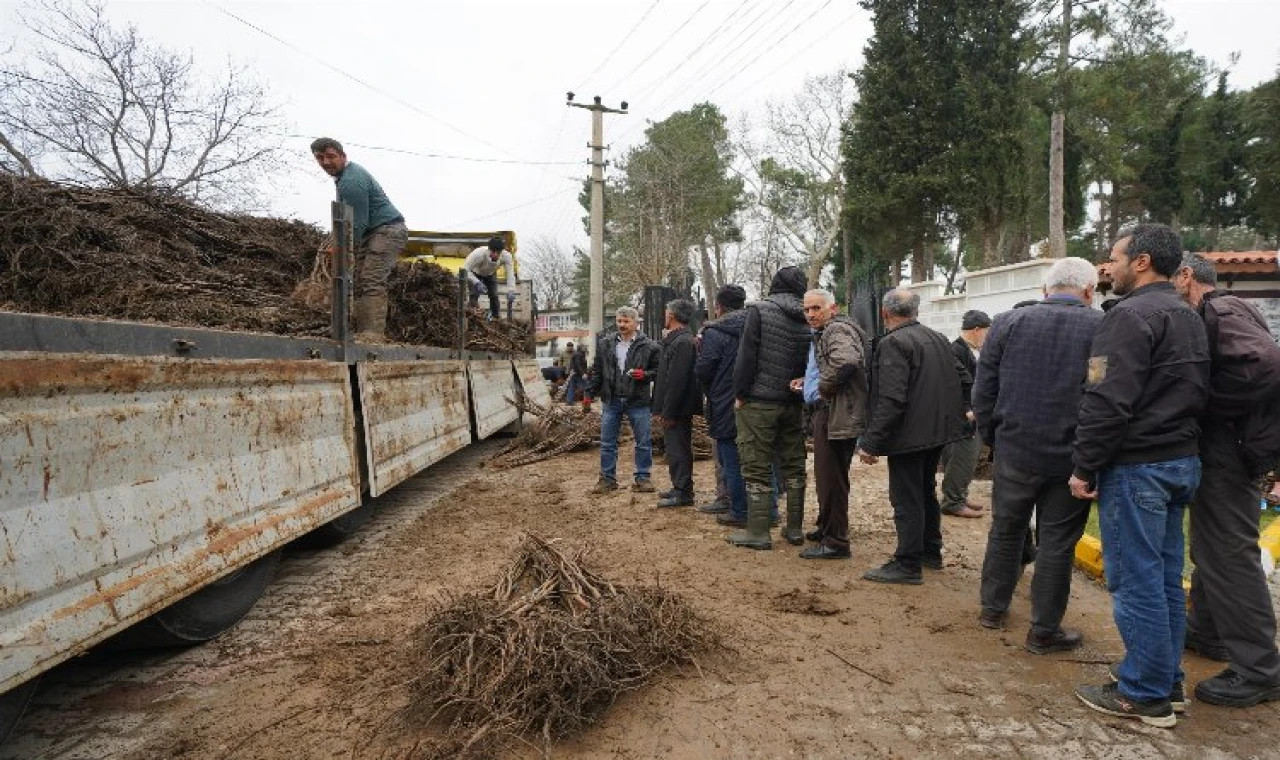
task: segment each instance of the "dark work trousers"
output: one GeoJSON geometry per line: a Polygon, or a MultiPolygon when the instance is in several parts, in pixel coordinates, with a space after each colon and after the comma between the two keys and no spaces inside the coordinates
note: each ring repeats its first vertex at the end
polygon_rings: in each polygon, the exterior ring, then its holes
{"type": "Polygon", "coordinates": [[[713,459],[715,466],[716,489],[715,494],[715,501],[725,504],[730,504],[732,499],[729,484],[724,471],[724,466],[720,454],[720,447],[713,444],[713,459]]]}
{"type": "Polygon", "coordinates": [[[848,517],[850,486],[850,469],[857,442],[856,438],[828,440],[829,407],[823,402],[815,407],[812,416],[814,471],[819,506],[817,528],[822,535],[822,544],[835,549],[848,549],[848,517]]]}
{"type": "Polygon", "coordinates": [[[1027,529],[1035,511],[1040,544],[1031,585],[1031,628],[1039,635],[1048,636],[1058,631],[1069,601],[1075,548],[1085,529],[1091,501],[1072,498],[1066,475],[1045,475],[1016,468],[997,458],[995,462],[991,521],[981,576],[980,598],[983,609],[1001,613],[1007,611],[1025,564],[1025,543],[1032,539],[1027,529]]]}
{"type": "Polygon", "coordinates": [[[941,558],[942,544],[940,507],[936,494],[936,475],[942,446],[915,452],[888,456],[889,482],[889,493],[898,540],[894,557],[907,571],[920,572],[922,557],[941,558]]]}
{"type": "Polygon", "coordinates": [[[1251,681],[1266,684],[1280,684],[1280,658],[1275,641],[1276,629],[1275,616],[1258,550],[1260,507],[1258,482],[1247,473],[1230,426],[1205,424],[1200,442],[1203,467],[1200,484],[1192,503],[1190,521],[1190,554],[1195,567],[1191,582],[1188,635],[1211,644],[1222,644],[1228,652],[1232,669],[1251,681]]]}
{"type": "Polygon", "coordinates": [[[486,289],[489,303],[491,318],[498,319],[500,315],[498,287],[496,274],[492,275],[473,275],[479,280],[479,284],[473,283],[471,290],[469,301],[471,307],[475,308],[478,304],[480,284],[486,289]]]}
{"type": "Polygon", "coordinates": [[[958,511],[965,507],[968,502],[969,491],[981,453],[983,445],[980,435],[975,432],[972,436],[949,444],[943,448],[941,459],[943,470],[941,508],[945,511],[958,511]]]}
{"type": "Polygon", "coordinates": [[[692,475],[693,459],[691,418],[680,419],[668,428],[665,423],[671,422],[664,417],[664,433],[665,455],[673,489],[691,497],[694,493],[692,475]]]}

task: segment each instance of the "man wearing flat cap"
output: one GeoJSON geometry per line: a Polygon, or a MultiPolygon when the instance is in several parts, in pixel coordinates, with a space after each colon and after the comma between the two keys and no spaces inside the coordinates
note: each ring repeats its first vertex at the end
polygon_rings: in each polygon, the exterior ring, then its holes
{"type": "MultiPolygon", "coordinates": [[[[982,449],[983,442],[973,421],[973,414],[969,411],[967,426],[968,436],[945,447],[941,458],[944,474],[941,486],[942,495],[940,502],[942,514],[967,518],[977,518],[983,515],[983,507],[968,501],[969,490],[982,449]]],[[[970,310],[963,314],[960,335],[952,344],[952,350],[971,378],[976,377],[976,366],[985,337],[992,323],[991,319],[984,311],[970,310]]],[[[967,405],[972,385],[962,386],[967,405]]]]}

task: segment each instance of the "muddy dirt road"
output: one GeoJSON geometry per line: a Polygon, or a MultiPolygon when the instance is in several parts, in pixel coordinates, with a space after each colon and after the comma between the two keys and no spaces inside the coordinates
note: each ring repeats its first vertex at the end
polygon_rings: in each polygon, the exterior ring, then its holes
{"type": "MultiPolygon", "coordinates": [[[[998,757],[1179,758],[1280,757],[1280,703],[1238,712],[1197,703],[1171,732],[1097,715],[1079,704],[1070,689],[1080,682],[1101,682],[1121,650],[1104,589],[1078,575],[1066,624],[1085,630],[1085,649],[1068,655],[1034,656],[1021,649],[1029,615],[1024,582],[1007,631],[993,633],[976,625],[978,574],[987,521],[945,518],[946,568],[918,587],[885,587],[859,580],[862,571],[886,559],[893,545],[884,466],[854,468],[853,561],[818,563],[800,561],[794,548],[779,542],[771,553],[733,549],[714,521],[691,510],[655,510],[652,494],[587,495],[597,472],[595,451],[498,474],[480,467],[495,445],[465,451],[402,486],[384,499],[378,517],[354,540],[330,550],[290,550],[273,587],[239,627],[207,646],[160,654],[89,655],[52,673],[1,758],[263,758],[409,758],[426,730],[403,709],[414,701],[410,636],[433,594],[489,582],[525,530],[591,547],[592,563],[613,580],[659,582],[677,589],[724,630],[736,649],[707,660],[703,673],[674,674],[619,701],[597,727],[552,748],[559,758],[705,758],[998,757]]],[[[1213,674],[1221,666],[1188,654],[1185,664],[1191,682],[1213,674]]],[[[710,484],[710,462],[699,462],[696,482],[710,484]]],[[[987,503],[988,483],[978,483],[973,496],[987,503]]]]}

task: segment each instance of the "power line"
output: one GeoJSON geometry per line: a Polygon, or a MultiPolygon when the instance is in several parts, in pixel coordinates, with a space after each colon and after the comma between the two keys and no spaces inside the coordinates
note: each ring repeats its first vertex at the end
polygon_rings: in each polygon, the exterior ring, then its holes
{"type": "Polygon", "coordinates": [[[533,200],[522,204],[494,211],[462,221],[449,224],[445,226],[445,229],[456,229],[481,220],[494,216],[517,210],[557,197],[564,195],[570,192],[578,192],[577,188],[562,190],[533,200]]]}
{"type": "Polygon", "coordinates": [[[629,94],[631,98],[638,101],[655,88],[664,83],[669,83],[674,75],[694,58],[707,49],[708,43],[725,29],[746,8],[753,3],[749,0],[745,0],[738,4],[729,16],[705,38],[694,46],[693,53],[681,59],[676,66],[669,70],[664,74],[656,78],[637,92],[629,94]]]}
{"type": "Polygon", "coordinates": [[[712,96],[727,84],[735,79],[757,62],[765,55],[774,49],[802,26],[811,20],[830,5],[833,0],[826,0],[826,2],[803,20],[795,25],[772,45],[767,47],[754,57],[744,66],[738,67],[735,73],[727,79],[723,81],[709,92],[706,97],[712,96]]]}
{"type": "Polygon", "coordinates": [[[704,2],[678,27],[670,34],[652,51],[642,60],[626,74],[614,85],[608,89],[611,91],[615,90],[642,66],[671,41],[676,36],[709,4],[710,0],[704,0],[704,2]]]}
{"type": "Polygon", "coordinates": [[[298,53],[318,63],[328,69],[427,118],[456,133],[513,157],[511,152],[457,127],[405,100],[333,65],[322,58],[285,40],[220,6],[211,0],[203,0],[203,2],[223,14],[298,53]]]}
{"type": "MultiPolygon", "coordinates": [[[[788,65],[801,55],[809,51],[811,47],[823,41],[841,29],[858,15],[858,11],[856,10],[841,21],[829,28],[826,32],[806,46],[802,47],[794,54],[786,60],[779,64],[774,68],[782,68],[788,65]]],[[[736,91],[727,99],[731,100],[740,95],[753,89],[767,78],[773,72],[769,72],[756,80],[749,85],[736,91]]]]}
{"type": "MultiPolygon", "coordinates": [[[[766,18],[763,13],[755,19],[753,23],[738,33],[729,44],[738,46],[730,53],[722,58],[714,59],[702,67],[695,73],[690,81],[699,82],[704,82],[711,76],[713,71],[723,67],[732,68],[729,62],[741,51],[748,51],[740,58],[745,58],[751,51],[746,45],[776,19],[780,18],[790,6],[794,4],[795,0],[789,0],[783,5],[776,8],[774,13],[766,18]],[[750,32],[743,40],[742,36],[750,32]]],[[[683,88],[676,88],[660,102],[657,108],[661,108],[683,93],[683,88]]]]}
{"type": "MultiPolygon", "coordinates": [[[[417,151],[408,149],[359,143],[343,140],[343,145],[378,151],[409,155],[426,158],[464,161],[471,162],[513,165],[548,166],[559,166],[578,165],[580,161],[529,161],[517,159],[499,159],[463,156],[417,151]]],[[[296,134],[266,133],[282,137],[310,139],[314,136],[296,134]]]]}
{"type": "Polygon", "coordinates": [[[629,41],[632,36],[648,17],[661,0],[654,0],[622,39],[610,52],[598,66],[583,80],[586,84],[590,84],[593,77],[602,70],[619,50],[629,41]]]}

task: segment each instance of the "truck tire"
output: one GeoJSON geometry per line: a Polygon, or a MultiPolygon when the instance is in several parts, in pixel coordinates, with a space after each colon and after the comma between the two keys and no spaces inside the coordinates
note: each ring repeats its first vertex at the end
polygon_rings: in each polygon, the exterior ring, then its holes
{"type": "Polygon", "coordinates": [[[363,505],[346,513],[315,529],[301,539],[302,544],[309,547],[320,548],[336,545],[346,540],[356,533],[370,519],[376,508],[376,500],[369,498],[366,494],[363,505]]]}
{"type": "Polygon", "coordinates": [[[280,551],[276,550],[202,588],[198,591],[154,614],[118,635],[109,644],[109,648],[149,648],[187,646],[211,640],[232,627],[246,615],[270,583],[280,559],[280,551]]]}
{"type": "Polygon", "coordinates": [[[40,678],[37,677],[14,688],[0,696],[0,747],[5,743],[23,715],[27,706],[37,690],[40,678]]]}

